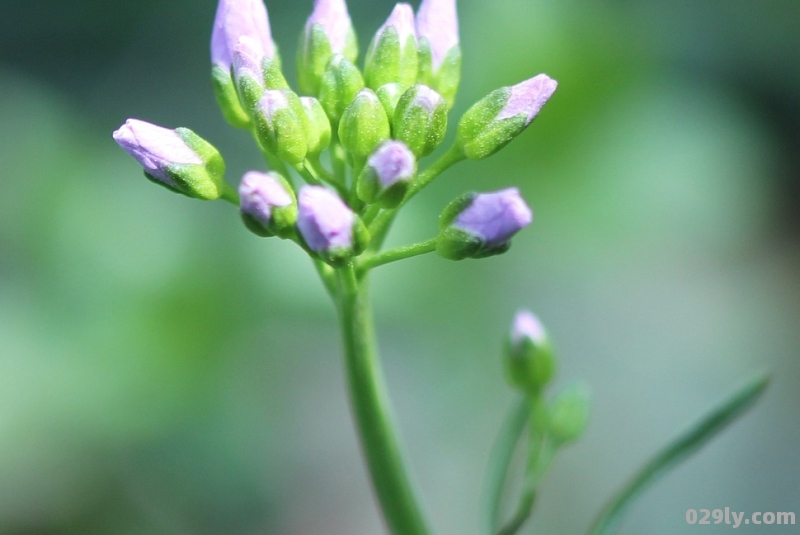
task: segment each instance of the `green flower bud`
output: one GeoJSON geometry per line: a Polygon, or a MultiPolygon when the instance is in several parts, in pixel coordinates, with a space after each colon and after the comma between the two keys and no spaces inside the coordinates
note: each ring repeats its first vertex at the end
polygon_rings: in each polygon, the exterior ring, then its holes
{"type": "Polygon", "coordinates": [[[257,136],[263,148],[290,164],[298,164],[304,161],[308,150],[307,137],[310,122],[300,100],[296,94],[288,90],[267,90],[257,104],[255,110],[255,121],[257,136]]]}
{"type": "Polygon", "coordinates": [[[514,86],[501,88],[492,92],[474,105],[464,114],[459,123],[456,140],[468,159],[480,159],[490,156],[502,148],[523,131],[533,120],[556,89],[557,83],[546,75],[541,74],[514,86]]]}
{"type": "Polygon", "coordinates": [[[277,236],[287,238],[293,235],[298,212],[297,203],[293,189],[286,179],[274,172],[265,173],[257,171],[248,171],[244,176],[239,186],[240,208],[241,217],[246,226],[257,235],[264,237],[277,236]]]}
{"type": "Polygon", "coordinates": [[[348,105],[352,102],[359,91],[364,88],[364,82],[361,73],[353,63],[342,55],[336,55],[329,62],[322,78],[319,91],[319,99],[333,126],[337,125],[348,105]]]}
{"type": "Polygon", "coordinates": [[[143,166],[146,178],[175,192],[199,199],[210,200],[218,199],[230,189],[224,181],[225,163],[218,151],[209,143],[187,128],[180,128],[173,130],[135,119],[128,119],[125,124],[113,133],[114,140],[127,152],[143,166]]]}
{"type": "Polygon", "coordinates": [[[308,119],[307,142],[308,152],[308,156],[315,156],[321,153],[330,144],[331,136],[331,128],[329,120],[319,101],[312,97],[301,97],[300,100],[308,119]]]}
{"type": "Polygon", "coordinates": [[[547,333],[539,319],[529,311],[521,310],[516,314],[512,328],[506,344],[506,371],[509,382],[514,386],[530,394],[538,394],[553,377],[556,363],[554,353],[547,333]]]}
{"type": "Polygon", "coordinates": [[[566,444],[576,441],[584,432],[588,423],[590,408],[590,393],[587,385],[577,384],[565,388],[553,401],[550,409],[549,422],[549,431],[552,437],[560,444],[566,444]]]}
{"type": "Polygon", "coordinates": [[[390,16],[374,37],[368,50],[365,63],[365,79],[369,88],[376,89],[388,83],[399,83],[406,88],[416,81],[418,66],[418,51],[413,10],[409,4],[399,3],[395,7],[390,16]]]}
{"type": "Polygon", "coordinates": [[[319,95],[322,78],[329,62],[336,55],[344,55],[351,63],[356,61],[358,53],[356,36],[344,0],[316,0],[313,12],[306,24],[304,31],[301,35],[297,58],[298,78],[298,83],[302,92],[312,95],[319,95]]]}
{"type": "Polygon", "coordinates": [[[434,151],[444,138],[447,125],[447,105],[440,95],[430,88],[420,84],[416,84],[407,90],[400,99],[396,107],[393,122],[393,133],[395,138],[404,142],[418,158],[424,157],[434,151]]]}
{"type": "Polygon", "coordinates": [[[404,92],[403,86],[398,83],[392,83],[388,84],[385,84],[376,90],[376,94],[384,108],[388,117],[393,120],[396,108],[399,101],[404,92]]]}
{"type": "Polygon", "coordinates": [[[343,146],[352,154],[355,159],[363,161],[385,140],[389,138],[390,134],[389,121],[382,105],[375,94],[371,89],[365,88],[358,93],[352,103],[346,108],[338,128],[338,134],[343,146]]]}

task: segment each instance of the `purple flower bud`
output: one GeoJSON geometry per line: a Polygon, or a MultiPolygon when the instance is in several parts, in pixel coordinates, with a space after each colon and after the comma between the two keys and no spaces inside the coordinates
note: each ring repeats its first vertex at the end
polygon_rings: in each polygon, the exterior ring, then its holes
{"type": "Polygon", "coordinates": [[[289,101],[286,92],[281,90],[269,90],[264,93],[262,98],[258,103],[258,108],[263,114],[267,122],[272,122],[277,112],[289,108],[289,101]]]}
{"type": "Polygon", "coordinates": [[[448,53],[451,49],[459,44],[459,35],[456,5],[456,0],[423,0],[418,10],[416,22],[416,30],[419,38],[427,40],[431,50],[433,72],[438,72],[448,53]]]}
{"type": "Polygon", "coordinates": [[[211,55],[212,63],[228,71],[232,65],[234,50],[241,37],[247,36],[253,39],[256,48],[260,53],[260,57],[273,58],[276,50],[272,37],[266,8],[262,0],[220,0],[217,9],[211,41],[211,55]]]}
{"type": "Polygon", "coordinates": [[[355,221],[355,216],[351,209],[332,191],[322,186],[304,186],[301,190],[299,196],[299,206],[297,226],[300,233],[311,251],[324,254],[338,250],[350,250],[353,245],[353,228],[355,221]]]}
{"type": "Polygon", "coordinates": [[[519,310],[515,316],[510,335],[510,339],[513,346],[517,346],[527,340],[538,346],[544,344],[547,339],[546,331],[539,318],[527,310],[519,310]]]}
{"type": "Polygon", "coordinates": [[[297,218],[297,206],[293,191],[289,183],[277,173],[273,172],[264,173],[257,171],[250,171],[245,174],[239,186],[240,210],[243,222],[251,231],[260,236],[265,237],[276,235],[284,238],[291,237],[294,233],[293,228],[297,218]]]}
{"type": "Polygon", "coordinates": [[[413,9],[408,3],[397,3],[389,17],[376,33],[376,40],[380,40],[382,34],[390,27],[394,27],[397,33],[399,41],[403,47],[411,37],[416,41],[416,33],[413,9]]]}
{"type": "Polygon", "coordinates": [[[181,136],[175,131],[136,119],[128,119],[120,128],[113,133],[113,138],[123,150],[127,152],[143,166],[145,172],[165,185],[174,189],[177,185],[168,172],[169,167],[177,165],[200,165],[204,163],[200,156],[189,147],[181,136]]]}
{"type": "Polygon", "coordinates": [[[414,155],[405,143],[395,140],[388,140],[381,144],[368,158],[364,169],[357,179],[357,194],[362,201],[369,203],[378,202],[385,208],[391,208],[396,206],[401,202],[416,171],[416,160],[414,155]]]}
{"type": "Polygon", "coordinates": [[[453,226],[479,238],[487,249],[491,249],[503,246],[517,232],[531,223],[533,216],[532,212],[520,195],[518,188],[509,188],[491,193],[476,194],[470,205],[463,210],[454,220],[453,226]]]}
{"type": "Polygon", "coordinates": [[[293,203],[293,197],[288,191],[280,178],[274,173],[265,173],[257,171],[249,171],[244,175],[239,187],[240,203],[240,210],[266,225],[270,224],[273,209],[287,206],[293,203]]]}
{"type": "Polygon", "coordinates": [[[497,121],[514,117],[521,114],[526,114],[525,126],[529,125],[555,91],[557,87],[557,82],[549,77],[545,74],[540,74],[530,79],[522,82],[511,87],[511,92],[507,102],[496,118],[497,121]]]}
{"type": "Polygon", "coordinates": [[[315,0],[314,9],[306,24],[306,36],[310,35],[311,29],[313,25],[317,24],[321,26],[328,40],[332,54],[344,54],[348,45],[348,37],[352,30],[352,23],[344,0],[315,0]]]}
{"type": "Polygon", "coordinates": [[[399,181],[410,180],[413,176],[415,172],[415,165],[416,161],[414,155],[404,143],[395,140],[391,140],[384,143],[368,158],[367,165],[374,170],[381,189],[387,189],[399,181]]]}

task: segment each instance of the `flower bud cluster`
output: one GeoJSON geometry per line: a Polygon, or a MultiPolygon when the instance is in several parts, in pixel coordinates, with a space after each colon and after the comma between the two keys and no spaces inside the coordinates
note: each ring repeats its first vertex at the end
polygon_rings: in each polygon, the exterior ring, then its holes
{"type": "MultiPolygon", "coordinates": [[[[118,143],[142,165],[148,178],[176,192],[202,199],[224,198],[238,203],[244,224],[257,235],[293,239],[314,256],[335,266],[364,251],[370,236],[366,228],[382,210],[394,210],[427,183],[417,173],[419,160],[432,154],[442,144],[460,79],[461,57],[456,0],[422,0],[416,13],[408,3],[398,3],[370,40],[360,69],[358,43],[345,0],[314,0],[313,10],[301,33],[296,56],[298,91],[292,89],[283,74],[281,59],[271,31],[267,9],[262,0],[219,0],[211,38],[211,64],[213,88],[225,119],[234,126],[251,131],[272,169],[268,172],[250,171],[244,175],[237,193],[224,182],[225,163],[215,148],[186,128],[170,130],[132,119],[113,134],[118,143]],[[295,172],[308,184],[297,186],[291,172],[295,172]]],[[[514,187],[489,193],[466,194],[449,205],[442,214],[435,248],[442,257],[456,260],[496,255],[508,249],[512,236],[532,221],[532,212],[514,187]]],[[[459,121],[455,142],[449,153],[457,160],[484,158],[500,149],[529,125],[556,88],[556,83],[544,74],[515,85],[498,89],[471,107],[459,121]]]]}

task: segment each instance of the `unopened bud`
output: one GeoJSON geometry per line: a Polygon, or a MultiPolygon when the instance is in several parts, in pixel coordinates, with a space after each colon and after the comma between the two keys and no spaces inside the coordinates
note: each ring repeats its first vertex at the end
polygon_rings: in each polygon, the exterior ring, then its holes
{"type": "Polygon", "coordinates": [[[128,119],[113,135],[114,140],[127,152],[142,165],[146,178],[171,190],[188,196],[206,200],[218,199],[228,187],[224,180],[225,163],[218,151],[210,144],[185,127],[173,130],[135,119],[128,119]]]}
{"type": "Polygon", "coordinates": [[[382,105],[375,94],[371,89],[365,88],[358,93],[353,101],[346,109],[339,124],[338,135],[344,147],[357,159],[364,160],[375,150],[380,143],[389,138],[390,134],[389,121],[382,105]]]}
{"type": "Polygon", "coordinates": [[[399,83],[405,88],[416,82],[418,66],[418,51],[413,10],[409,4],[403,3],[398,3],[385,23],[377,32],[373,39],[367,52],[365,63],[365,80],[369,88],[376,89],[387,83],[399,83]]]}
{"type": "Polygon", "coordinates": [[[251,39],[259,57],[271,59],[275,63],[275,67],[280,73],[280,66],[276,48],[273,42],[266,8],[261,0],[220,0],[216,12],[211,42],[212,79],[216,97],[225,117],[233,126],[247,128],[250,124],[249,114],[240,104],[232,74],[234,50],[242,37],[251,39]]]}
{"type": "Polygon", "coordinates": [[[443,257],[454,260],[460,260],[466,258],[481,258],[503,253],[508,250],[512,236],[532,222],[533,214],[515,187],[489,193],[469,193],[460,197],[447,206],[440,217],[440,230],[437,240],[436,250],[443,257]]]}
{"type": "Polygon", "coordinates": [[[558,83],[543,73],[514,86],[497,89],[471,107],[460,120],[457,133],[457,141],[467,158],[474,159],[485,158],[502,148],[523,131],[533,120],[556,89],[558,83]]]}
{"type": "Polygon", "coordinates": [[[298,82],[302,92],[312,95],[319,95],[321,81],[327,65],[333,56],[339,54],[344,56],[351,62],[355,62],[358,54],[356,38],[348,12],[345,0],[316,0],[312,14],[307,21],[304,31],[301,36],[297,59],[298,75],[298,82]]]}
{"type": "Polygon", "coordinates": [[[257,104],[255,110],[255,122],[258,139],[263,148],[290,164],[298,164],[304,161],[307,153],[307,136],[309,120],[297,95],[289,90],[267,90],[257,104]]]}
{"type": "Polygon", "coordinates": [[[393,208],[401,202],[416,171],[416,161],[414,155],[402,141],[389,140],[383,143],[368,159],[364,169],[357,179],[357,193],[360,199],[368,203],[378,202],[385,208],[393,208]]]}
{"type": "Polygon", "coordinates": [[[539,393],[552,378],[555,371],[555,357],[550,340],[544,327],[538,318],[528,310],[519,310],[516,315],[506,345],[506,371],[509,382],[514,386],[530,394],[539,393]]]}
{"type": "Polygon", "coordinates": [[[341,55],[336,55],[329,62],[322,78],[319,91],[319,100],[335,128],[341,118],[344,111],[353,101],[358,92],[364,88],[364,82],[361,74],[357,67],[348,59],[341,55]]]}
{"type": "Polygon", "coordinates": [[[285,238],[292,235],[294,226],[297,219],[297,203],[291,186],[282,176],[274,172],[265,173],[257,171],[248,171],[244,176],[239,186],[240,208],[242,220],[251,231],[260,236],[267,237],[276,235],[285,238]]]}
{"type": "Polygon", "coordinates": [[[461,55],[456,7],[456,0],[423,0],[417,13],[416,26],[420,50],[419,81],[432,87],[440,93],[448,104],[448,109],[452,107],[460,81],[461,55]]]}
{"type": "Polygon", "coordinates": [[[446,132],[447,122],[447,107],[445,102],[437,92],[423,84],[416,84],[410,88],[401,96],[396,107],[393,122],[393,134],[395,138],[406,143],[413,153],[419,158],[423,157],[434,151],[442,141],[446,132]]]}
{"type": "Polygon", "coordinates": [[[549,419],[549,432],[558,444],[565,444],[573,442],[582,436],[587,426],[589,417],[591,396],[587,386],[577,383],[566,388],[556,396],[551,405],[549,419]]]}
{"type": "Polygon", "coordinates": [[[368,232],[359,218],[333,191],[321,186],[304,186],[300,191],[298,201],[299,206],[297,228],[304,244],[310,252],[330,264],[337,265],[362,252],[369,239],[368,232]]]}

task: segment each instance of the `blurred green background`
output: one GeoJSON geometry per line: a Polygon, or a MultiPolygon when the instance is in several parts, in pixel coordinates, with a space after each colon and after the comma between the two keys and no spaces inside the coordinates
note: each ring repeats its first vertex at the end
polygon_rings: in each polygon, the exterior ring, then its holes
{"type": "MultiPolygon", "coordinates": [[[[481,261],[449,262],[431,255],[379,270],[373,282],[381,350],[409,456],[437,534],[477,534],[477,509],[487,453],[513,394],[504,384],[498,351],[515,309],[532,307],[548,325],[562,355],[559,384],[582,377],[594,388],[594,414],[586,437],[560,457],[542,492],[530,533],[572,534],[584,531],[595,511],[648,455],[752,374],[769,368],[776,381],[756,410],[650,491],[632,512],[621,534],[723,533],[731,526],[686,526],[687,508],[800,512],[800,68],[800,3],[788,0],[625,1],[502,0],[460,2],[464,76],[454,118],[490,90],[545,72],[560,81],[559,90],[529,131],[488,161],[459,164],[408,206],[390,240],[396,245],[430,237],[442,206],[468,188],[492,190],[517,184],[536,212],[535,224],[518,236],[509,254],[481,261]]],[[[208,42],[216,1],[2,0],[0,12],[0,533],[12,535],[110,534],[216,535],[381,533],[383,529],[368,487],[348,413],[334,312],[306,257],[288,243],[256,238],[245,230],[230,205],[192,201],[152,186],[109,136],[129,115],[167,126],[188,126],[216,145],[227,159],[231,182],[262,163],[247,135],[227,127],[216,107],[209,83],[208,42]]],[[[291,72],[298,33],[312,2],[269,1],[273,31],[291,72]]],[[[349,1],[362,49],[392,8],[390,2],[349,1]]],[[[742,533],[794,533],[795,527],[742,526],[742,533]]]]}

